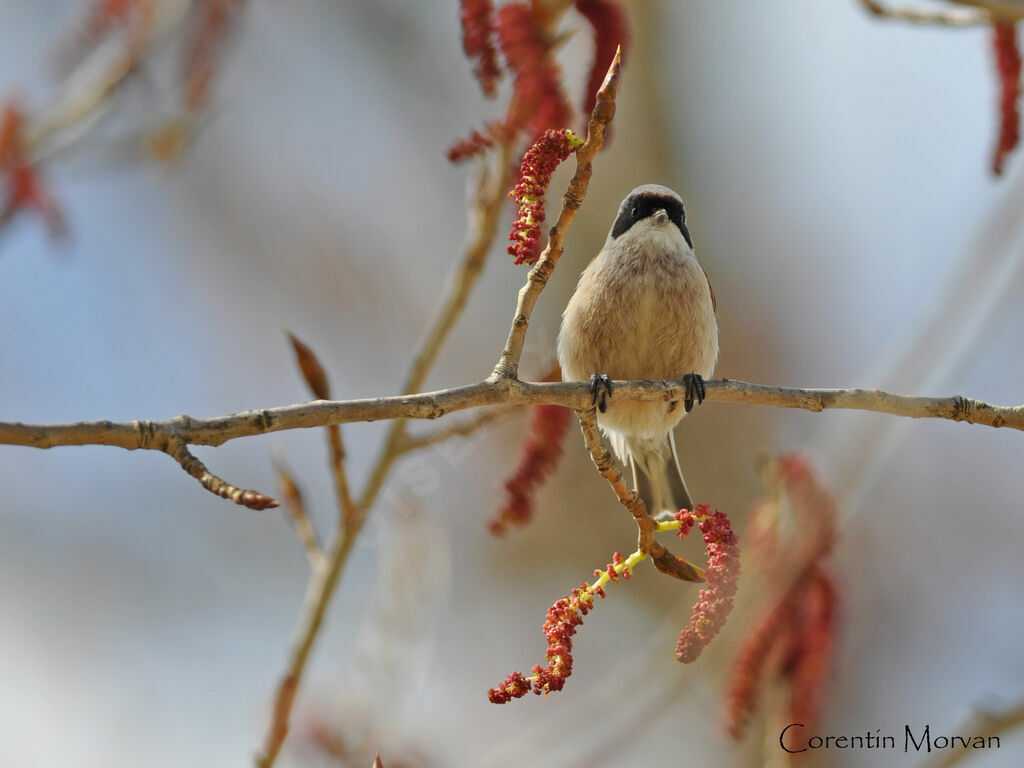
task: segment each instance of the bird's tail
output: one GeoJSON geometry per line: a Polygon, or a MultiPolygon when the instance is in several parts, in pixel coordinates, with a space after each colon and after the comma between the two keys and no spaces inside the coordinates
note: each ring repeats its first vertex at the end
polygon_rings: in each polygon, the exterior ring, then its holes
{"type": "Polygon", "coordinates": [[[650,514],[655,516],[664,511],[675,512],[681,509],[693,510],[693,503],[680,466],[673,432],[669,431],[666,437],[659,439],[639,438],[616,435],[615,448],[624,462],[628,461],[632,470],[634,489],[642,498],[650,514]]]}

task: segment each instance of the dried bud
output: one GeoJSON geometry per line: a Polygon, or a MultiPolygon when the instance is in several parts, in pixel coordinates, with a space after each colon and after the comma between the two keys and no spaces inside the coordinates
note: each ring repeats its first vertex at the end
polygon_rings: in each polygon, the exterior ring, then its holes
{"type": "Polygon", "coordinates": [[[307,384],[315,398],[322,400],[331,400],[331,395],[327,375],[312,349],[291,333],[286,332],[292,344],[298,365],[307,384]]]}

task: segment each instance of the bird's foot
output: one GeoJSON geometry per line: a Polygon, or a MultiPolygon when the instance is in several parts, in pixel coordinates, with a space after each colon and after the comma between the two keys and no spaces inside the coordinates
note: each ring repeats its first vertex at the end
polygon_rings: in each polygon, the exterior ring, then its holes
{"type": "Polygon", "coordinates": [[[691,373],[683,376],[683,380],[686,387],[686,393],[684,401],[685,412],[689,413],[693,409],[695,399],[698,404],[702,404],[705,398],[706,391],[703,377],[698,374],[691,373]]]}
{"type": "Polygon", "coordinates": [[[590,388],[593,398],[593,404],[601,414],[605,413],[607,409],[607,399],[612,395],[612,379],[607,375],[594,373],[590,379],[590,388]]]}

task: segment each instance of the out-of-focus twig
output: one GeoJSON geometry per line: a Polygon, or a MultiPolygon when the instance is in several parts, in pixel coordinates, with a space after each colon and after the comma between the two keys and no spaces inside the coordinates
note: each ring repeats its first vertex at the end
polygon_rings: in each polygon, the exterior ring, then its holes
{"type": "Polygon", "coordinates": [[[516,379],[530,318],[533,310],[562,253],[565,235],[583,201],[593,171],[592,160],[603,144],[606,128],[614,117],[617,89],[621,73],[621,53],[618,52],[599,91],[589,123],[586,141],[576,152],[576,170],[563,197],[561,211],[555,224],[550,230],[548,243],[537,262],[530,270],[526,284],[520,289],[512,325],[504,348],[491,376],[491,380],[499,381],[516,379]]]}
{"type": "Polygon", "coordinates": [[[260,510],[279,506],[279,502],[271,497],[254,490],[249,490],[236,487],[210,472],[203,463],[190,452],[185,442],[178,438],[170,438],[161,449],[176,460],[186,472],[196,478],[203,487],[216,495],[255,510],[260,510]]]}
{"type": "Polygon", "coordinates": [[[860,4],[871,14],[878,17],[918,24],[958,27],[966,27],[991,24],[991,16],[983,9],[952,8],[930,11],[921,10],[917,8],[897,6],[888,6],[874,0],[859,0],[860,4]]]}
{"type": "Polygon", "coordinates": [[[632,516],[638,527],[638,551],[650,555],[655,566],[661,572],[684,581],[699,582],[704,580],[703,569],[675,556],[666,547],[655,540],[654,535],[658,528],[656,521],[649,514],[640,496],[629,488],[612,458],[601,442],[594,410],[591,408],[577,411],[585,444],[599,473],[606,479],[622,505],[632,516]]]}
{"type": "MultiPolygon", "coordinates": [[[[1015,705],[1000,710],[980,709],[964,724],[950,732],[960,734],[969,734],[968,739],[973,743],[974,738],[982,738],[987,747],[990,739],[1024,726],[1024,700],[1015,705]]],[[[937,757],[934,762],[926,763],[927,768],[949,768],[960,763],[972,754],[974,750],[962,749],[950,749],[937,757]]]]}
{"type": "Polygon", "coordinates": [[[417,435],[407,435],[401,444],[400,449],[401,453],[407,453],[421,449],[444,442],[453,437],[466,437],[473,434],[480,429],[504,418],[519,410],[521,406],[512,405],[487,409],[476,414],[472,417],[429,432],[425,432],[417,435]]]}
{"type": "Polygon", "coordinates": [[[276,469],[281,486],[283,502],[295,529],[296,534],[303,546],[309,560],[311,568],[314,572],[324,567],[324,555],[317,541],[316,535],[306,511],[301,492],[291,474],[283,463],[276,463],[276,469]]]}
{"type": "MultiPolygon", "coordinates": [[[[578,410],[589,408],[593,399],[588,382],[539,383],[518,381],[503,384],[487,381],[427,393],[346,401],[317,401],[249,411],[205,419],[182,416],[163,421],[112,422],[108,420],[57,424],[32,424],[0,421],[0,444],[42,448],[79,445],[106,445],[129,449],[164,450],[167,441],[176,438],[188,444],[218,446],[235,439],[286,430],[321,427],[333,424],[391,419],[436,419],[456,411],[483,406],[551,404],[578,410]]],[[[733,402],[821,412],[830,409],[861,410],[911,418],[935,418],[1024,431],[1024,405],[1002,406],[963,396],[939,397],[908,396],[874,389],[825,389],[780,387],[725,379],[706,381],[706,402],[733,402]]],[[[684,398],[687,386],[681,381],[612,381],[616,399],[667,402],[684,398]]]]}

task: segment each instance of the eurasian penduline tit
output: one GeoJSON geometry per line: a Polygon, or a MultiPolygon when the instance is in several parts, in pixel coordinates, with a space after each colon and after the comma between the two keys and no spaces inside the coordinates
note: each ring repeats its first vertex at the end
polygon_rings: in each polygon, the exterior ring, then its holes
{"type": "Polygon", "coordinates": [[[632,469],[634,489],[641,495],[650,514],[657,515],[665,510],[694,509],[679,465],[673,429],[704,395],[704,379],[712,374],[719,352],[715,297],[709,279],[696,258],[680,196],[665,186],[645,185],[634,189],[623,202],[603,248],[585,269],[563,315],[557,350],[564,381],[591,381],[599,411],[598,423],[621,461],[632,469]],[[610,380],[687,380],[687,393],[683,402],[617,400],[611,396],[610,380]]]}

